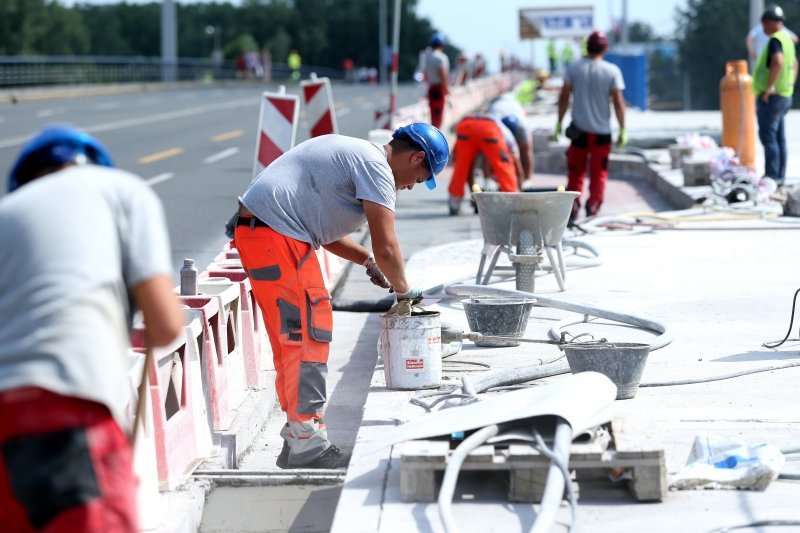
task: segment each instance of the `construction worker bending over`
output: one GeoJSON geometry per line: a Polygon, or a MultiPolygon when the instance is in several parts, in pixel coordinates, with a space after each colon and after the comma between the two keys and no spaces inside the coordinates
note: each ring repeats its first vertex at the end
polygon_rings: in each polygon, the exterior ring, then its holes
{"type": "Polygon", "coordinates": [[[0,520],[4,531],[139,532],[136,504],[137,481],[133,473],[131,445],[126,435],[131,386],[128,378],[131,318],[135,306],[142,310],[149,346],[160,346],[172,342],[182,331],[184,317],[172,288],[170,248],[162,205],[153,191],[139,177],[113,168],[108,152],[90,135],[68,127],[53,127],[44,130],[24,146],[8,178],[8,195],[0,200],[0,357],[0,520]]]}
{"type": "Polygon", "coordinates": [[[521,190],[523,172],[519,156],[519,149],[513,133],[505,123],[514,126],[515,122],[511,116],[501,119],[491,114],[476,114],[465,117],[456,126],[456,141],[454,149],[454,160],[455,164],[449,188],[448,206],[450,215],[458,215],[464,194],[465,185],[470,184],[477,154],[483,156],[502,192],[517,192],[521,190]]]}
{"type": "Polygon", "coordinates": [[[329,441],[323,418],[326,400],[327,361],[332,334],[331,298],[325,286],[315,250],[321,246],[335,255],[364,266],[373,283],[395,292],[398,302],[421,300],[421,291],[410,286],[405,276],[403,256],[394,230],[396,191],[412,189],[417,183],[425,183],[429,190],[436,187],[435,176],[444,169],[450,154],[444,134],[429,124],[415,123],[396,130],[390,143],[383,145],[340,135],[325,135],[307,140],[280,156],[255,178],[241,198],[234,240],[263,316],[273,352],[278,400],[288,419],[280,434],[285,442],[276,464],[281,468],[343,468],[349,459],[329,441]],[[348,236],[367,220],[374,255],[348,236]]]}
{"type": "Polygon", "coordinates": [[[431,52],[426,56],[425,63],[424,75],[428,85],[428,95],[431,123],[435,128],[440,128],[442,124],[446,98],[449,93],[449,59],[443,50],[444,44],[444,36],[438,33],[433,35],[431,42],[431,52]]]}
{"type": "MultiPolygon", "coordinates": [[[[625,86],[620,69],[615,65],[604,60],[603,57],[608,47],[608,39],[604,33],[595,31],[587,39],[588,55],[570,64],[565,71],[564,82],[558,101],[558,120],[553,136],[556,141],[561,132],[561,124],[570,102],[570,96],[573,92],[572,122],[566,132],[572,143],[566,152],[568,176],[567,190],[582,193],[588,163],[590,174],[589,197],[586,203],[586,215],[592,216],[597,214],[603,202],[605,187],[608,175],[608,162],[611,149],[610,100],[612,101],[620,128],[618,142],[620,148],[628,142],[625,127],[625,107],[622,92],[625,86]]],[[[578,215],[581,204],[579,195],[575,200],[569,221],[571,225],[578,215]]]]}
{"type": "Polygon", "coordinates": [[[522,182],[531,178],[534,171],[533,148],[530,135],[525,125],[525,121],[527,114],[522,106],[517,100],[512,93],[506,93],[490,101],[488,108],[488,114],[498,117],[503,117],[503,122],[512,132],[519,148],[519,155],[522,167],[522,182]]]}

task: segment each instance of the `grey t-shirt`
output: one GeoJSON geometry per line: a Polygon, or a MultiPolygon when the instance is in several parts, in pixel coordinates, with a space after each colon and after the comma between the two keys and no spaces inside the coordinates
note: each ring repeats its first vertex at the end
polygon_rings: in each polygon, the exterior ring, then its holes
{"type": "Polygon", "coordinates": [[[425,66],[429,84],[433,85],[442,84],[443,80],[440,73],[440,68],[444,66],[445,72],[449,72],[449,59],[445,53],[441,50],[433,50],[426,56],[425,66]]]}
{"type": "Polygon", "coordinates": [[[516,142],[521,146],[527,146],[529,143],[526,124],[526,113],[524,109],[514,97],[507,93],[494,99],[489,103],[487,113],[495,116],[501,119],[507,116],[512,116],[516,117],[521,127],[513,132],[516,142]]]}
{"type": "Polygon", "coordinates": [[[359,228],[366,220],[362,201],[367,200],[394,210],[396,197],[395,181],[383,146],[365,140],[339,135],[324,135],[305,141],[282,155],[261,172],[251,183],[241,198],[242,204],[257,217],[281,234],[311,244],[316,248],[341,239],[359,228]]]}
{"type": "Polygon", "coordinates": [[[564,82],[571,85],[573,94],[572,113],[572,120],[577,127],[586,132],[598,134],[610,134],[610,97],[612,89],[624,90],[625,86],[621,71],[617,66],[602,59],[595,60],[585,57],[570,64],[565,71],[564,82]]]}
{"type": "Polygon", "coordinates": [[[92,400],[106,405],[124,428],[124,410],[131,397],[131,386],[127,375],[132,362],[128,353],[131,310],[128,294],[137,284],[159,274],[170,275],[171,265],[168,237],[162,206],[156,195],[137,176],[118,170],[88,165],[69,168],[35,180],[0,200],[0,355],[0,391],[34,385],[60,394],[92,400]]]}

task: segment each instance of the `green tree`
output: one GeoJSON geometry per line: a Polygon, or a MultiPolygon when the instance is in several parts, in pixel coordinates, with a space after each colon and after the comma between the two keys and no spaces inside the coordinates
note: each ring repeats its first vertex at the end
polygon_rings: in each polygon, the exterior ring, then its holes
{"type": "Polygon", "coordinates": [[[79,12],[62,6],[55,1],[35,0],[3,0],[0,4],[0,53],[7,55],[73,55],[86,53],[89,49],[89,39],[87,30],[79,12]]]}

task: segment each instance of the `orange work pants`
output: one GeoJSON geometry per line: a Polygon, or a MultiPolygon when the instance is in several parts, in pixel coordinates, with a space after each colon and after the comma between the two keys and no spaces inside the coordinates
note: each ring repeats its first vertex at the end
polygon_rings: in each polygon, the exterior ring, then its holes
{"type": "Polygon", "coordinates": [[[290,448],[291,463],[300,465],[313,460],[330,445],[323,420],[326,397],[327,362],[332,334],[332,316],[331,297],[325,286],[315,251],[311,245],[285,236],[260,223],[250,226],[249,222],[257,219],[238,217],[234,241],[250,280],[253,293],[261,310],[273,353],[277,394],[282,410],[287,414],[288,424],[282,433],[290,448]]]}
{"type": "Polygon", "coordinates": [[[459,198],[464,198],[464,188],[472,171],[476,155],[480,153],[484,155],[492,170],[502,192],[518,192],[516,172],[513,157],[496,122],[490,118],[468,117],[459,122],[456,128],[457,139],[454,150],[455,165],[449,188],[450,195],[459,198]]]}

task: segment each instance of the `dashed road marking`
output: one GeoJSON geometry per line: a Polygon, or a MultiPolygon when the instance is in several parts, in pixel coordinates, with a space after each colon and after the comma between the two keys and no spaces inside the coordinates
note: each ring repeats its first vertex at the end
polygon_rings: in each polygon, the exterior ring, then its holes
{"type": "Polygon", "coordinates": [[[345,107],[335,112],[338,117],[342,117],[347,115],[351,113],[351,109],[347,107],[345,107]]]}
{"type": "Polygon", "coordinates": [[[143,164],[148,164],[181,154],[184,150],[182,149],[184,148],[174,147],[169,149],[146,156],[139,158],[138,163],[143,164]]]}
{"type": "Polygon", "coordinates": [[[237,147],[232,147],[215,154],[204,159],[204,163],[211,164],[236,154],[241,150],[237,147]]]}
{"type": "Polygon", "coordinates": [[[243,130],[239,129],[240,130],[235,130],[228,132],[223,133],[212,136],[211,139],[214,142],[222,142],[234,138],[239,137],[243,135],[243,130]]]}
{"type": "Polygon", "coordinates": [[[150,186],[157,185],[155,184],[161,183],[170,179],[176,175],[173,173],[164,173],[153,177],[146,180],[146,184],[150,186]]]}
{"type": "Polygon", "coordinates": [[[51,116],[55,114],[55,111],[52,109],[45,109],[38,111],[36,115],[38,119],[39,118],[42,118],[51,116]]]}

